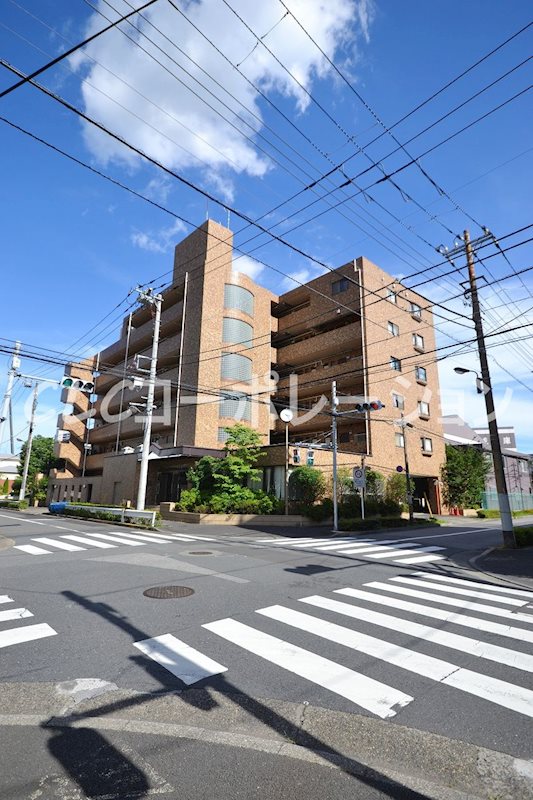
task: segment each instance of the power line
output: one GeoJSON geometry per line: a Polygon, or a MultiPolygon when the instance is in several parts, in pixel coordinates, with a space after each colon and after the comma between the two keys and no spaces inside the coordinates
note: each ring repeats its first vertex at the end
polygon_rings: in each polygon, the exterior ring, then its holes
{"type": "Polygon", "coordinates": [[[31,81],[35,78],[91,42],[110,30],[116,27],[119,23],[140,12],[144,9],[154,4],[158,0],[149,0],[144,5],[128,13],[107,26],[61,54],[28,75],[25,76],[6,89],[0,92],[0,99],[7,95],[26,83],[31,81]]]}

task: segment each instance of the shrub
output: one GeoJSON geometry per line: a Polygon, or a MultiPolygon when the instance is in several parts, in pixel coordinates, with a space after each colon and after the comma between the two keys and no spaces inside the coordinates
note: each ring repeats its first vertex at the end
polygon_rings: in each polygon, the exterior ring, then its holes
{"type": "MultiPolygon", "coordinates": [[[[400,516],[401,509],[400,505],[391,500],[382,500],[371,497],[365,500],[365,517],[379,517],[384,516],[389,517],[400,516]]],[[[361,507],[360,498],[354,497],[339,505],[339,515],[341,518],[352,519],[361,518],[361,507]]]]}
{"type": "Polygon", "coordinates": [[[333,501],[329,498],[325,498],[321,503],[312,505],[306,510],[305,515],[313,521],[321,522],[332,517],[333,513],[333,501]]]}
{"type": "Polygon", "coordinates": [[[533,526],[523,526],[515,529],[515,535],[518,547],[524,547],[533,546],[533,526]]]}
{"type": "Polygon", "coordinates": [[[289,477],[289,499],[293,502],[298,503],[304,514],[308,508],[323,496],[326,488],[326,481],[323,473],[313,467],[305,466],[295,468],[289,477]]]}
{"type": "Polygon", "coordinates": [[[24,500],[2,500],[0,503],[0,507],[5,508],[16,510],[23,510],[28,508],[28,501],[24,500]]]}
{"type": "Polygon", "coordinates": [[[196,488],[184,489],[181,492],[180,499],[177,505],[179,509],[186,512],[195,510],[196,506],[200,504],[201,500],[200,490],[196,488]]]}
{"type": "Polygon", "coordinates": [[[373,519],[368,520],[354,519],[341,519],[339,522],[339,529],[345,531],[358,531],[379,529],[381,526],[379,520],[373,519]]]}

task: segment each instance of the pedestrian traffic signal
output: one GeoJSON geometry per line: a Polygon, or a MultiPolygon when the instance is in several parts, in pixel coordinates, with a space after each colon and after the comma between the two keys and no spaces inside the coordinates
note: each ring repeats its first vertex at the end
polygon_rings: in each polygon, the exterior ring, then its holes
{"type": "Polygon", "coordinates": [[[307,466],[314,466],[314,452],[312,449],[308,449],[307,452],[307,466]]]}
{"type": "Polygon", "coordinates": [[[299,464],[301,459],[300,457],[300,453],[299,449],[295,448],[293,451],[293,463],[295,464],[299,464]]]}
{"type": "Polygon", "coordinates": [[[61,387],[65,389],[72,389],[90,394],[92,394],[94,390],[94,381],[86,381],[82,379],[69,376],[64,376],[61,381],[61,387]]]}
{"type": "Polygon", "coordinates": [[[384,406],[382,402],[378,400],[374,401],[368,401],[361,403],[355,403],[355,411],[360,413],[364,413],[370,411],[381,410],[384,406]]]}

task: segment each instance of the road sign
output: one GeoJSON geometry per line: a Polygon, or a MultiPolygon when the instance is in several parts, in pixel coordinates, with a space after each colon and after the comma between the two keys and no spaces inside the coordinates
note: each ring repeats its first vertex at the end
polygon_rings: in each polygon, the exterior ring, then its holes
{"type": "Polygon", "coordinates": [[[360,467],[353,467],[353,476],[354,486],[357,488],[364,488],[366,484],[365,468],[360,467]]]}

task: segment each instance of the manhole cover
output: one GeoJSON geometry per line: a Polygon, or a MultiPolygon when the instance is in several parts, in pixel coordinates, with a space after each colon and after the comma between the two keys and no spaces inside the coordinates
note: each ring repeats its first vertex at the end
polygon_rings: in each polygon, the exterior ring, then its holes
{"type": "Polygon", "coordinates": [[[190,551],[189,555],[210,555],[213,553],[210,551],[190,551]]]}
{"type": "Polygon", "coordinates": [[[170,599],[187,597],[194,594],[194,590],[188,587],[182,586],[160,586],[147,589],[143,593],[144,596],[154,599],[170,599]]]}

